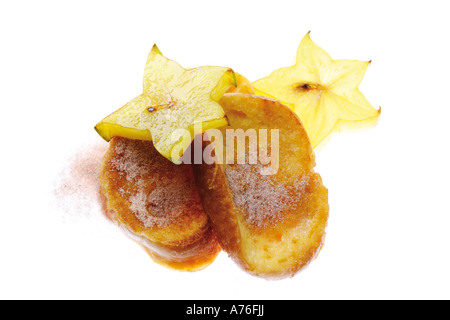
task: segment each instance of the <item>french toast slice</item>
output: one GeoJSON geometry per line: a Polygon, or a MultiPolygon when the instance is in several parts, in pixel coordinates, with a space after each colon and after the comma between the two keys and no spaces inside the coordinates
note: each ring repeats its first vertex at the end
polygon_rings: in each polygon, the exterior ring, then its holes
{"type": "Polygon", "coordinates": [[[221,250],[202,205],[194,180],[192,166],[188,165],[176,165],[159,154],[150,141],[133,140],[119,137],[114,137],[110,142],[109,148],[104,156],[99,177],[104,210],[109,218],[124,230],[127,235],[141,245],[155,262],[170,268],[182,271],[196,271],[202,269],[212,263],[221,250]]]}
{"type": "MultiPolygon", "coordinates": [[[[262,129],[278,129],[279,137],[279,163],[269,169],[267,162],[262,163],[259,158],[256,164],[250,164],[251,148],[247,146],[245,163],[236,164],[238,148],[234,148],[234,161],[217,161],[222,154],[214,154],[216,162],[212,164],[194,164],[194,174],[205,212],[210,218],[222,249],[243,269],[256,276],[272,279],[291,277],[311,262],[320,250],[324,239],[329,210],[327,189],[323,186],[321,178],[313,169],[315,165],[315,158],[307,135],[299,119],[289,108],[274,100],[254,95],[238,93],[226,93],[220,102],[227,115],[230,126],[221,129],[223,140],[223,151],[229,149],[234,140],[225,139],[228,129],[242,129],[245,133],[249,129],[254,129],[258,132],[262,129]]],[[[203,137],[204,150],[216,140],[203,137]]],[[[268,143],[267,154],[276,151],[275,145],[268,143]]]]}

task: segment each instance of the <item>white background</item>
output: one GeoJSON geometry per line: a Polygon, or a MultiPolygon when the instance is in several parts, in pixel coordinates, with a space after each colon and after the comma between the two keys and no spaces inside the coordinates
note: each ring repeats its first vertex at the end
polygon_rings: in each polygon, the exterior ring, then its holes
{"type": "Polygon", "coordinates": [[[448,43],[449,22],[446,1],[193,1],[0,1],[0,83],[1,129],[0,299],[268,299],[450,299],[450,245],[449,97],[450,51],[448,43]],[[305,270],[292,279],[268,281],[252,277],[240,270],[222,253],[210,267],[198,273],[182,273],[168,270],[152,262],[141,249],[103,218],[95,203],[85,212],[60,210],[52,193],[73,154],[102,141],[92,128],[99,120],[141,93],[143,69],[149,51],[155,42],[164,54],[186,67],[209,65],[229,66],[253,81],[265,76],[275,69],[292,65],[299,42],[310,29],[312,38],[335,59],[373,60],[360,89],[375,107],[383,107],[377,128],[355,133],[337,134],[317,155],[317,169],[329,190],[330,216],[325,246],[317,259],[305,270]]]}

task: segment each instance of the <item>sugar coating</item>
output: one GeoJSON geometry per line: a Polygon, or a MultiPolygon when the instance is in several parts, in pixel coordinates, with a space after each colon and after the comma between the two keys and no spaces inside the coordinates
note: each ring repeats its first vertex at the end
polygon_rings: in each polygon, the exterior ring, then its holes
{"type": "Polygon", "coordinates": [[[136,141],[123,139],[118,141],[113,151],[117,155],[111,159],[109,165],[116,171],[128,182],[118,190],[122,197],[129,201],[129,208],[145,228],[162,227],[166,226],[185,213],[187,206],[192,210],[201,210],[201,203],[192,190],[196,190],[194,180],[190,178],[186,166],[173,164],[158,153],[150,142],[136,141]]]}
{"type": "Polygon", "coordinates": [[[263,166],[260,163],[255,165],[245,164],[224,167],[227,181],[233,195],[233,199],[236,206],[241,209],[246,223],[258,228],[275,224],[283,219],[283,212],[290,207],[298,205],[308,196],[305,192],[305,189],[309,183],[310,177],[306,176],[299,177],[294,184],[288,186],[281,183],[277,182],[274,176],[261,175],[260,171],[263,166]]]}

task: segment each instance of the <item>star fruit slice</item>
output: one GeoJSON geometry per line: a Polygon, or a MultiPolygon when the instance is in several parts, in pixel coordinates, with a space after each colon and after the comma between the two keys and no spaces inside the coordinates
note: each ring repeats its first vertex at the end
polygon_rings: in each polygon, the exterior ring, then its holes
{"type": "Polygon", "coordinates": [[[349,129],[369,127],[376,124],[381,110],[373,108],[358,88],[371,61],[341,60],[333,60],[328,53],[312,41],[308,33],[302,40],[298,48],[295,66],[278,69],[268,76],[254,82],[253,86],[256,94],[271,97],[291,107],[300,118],[308,134],[313,148],[323,146],[333,132],[349,129]]]}
{"type": "Polygon", "coordinates": [[[129,102],[124,106],[98,123],[95,128],[99,135],[107,141],[116,136],[142,140],[152,140],[155,147],[162,155],[175,163],[179,163],[182,155],[194,138],[194,133],[198,134],[210,129],[224,126],[228,123],[223,109],[218,102],[224,93],[231,87],[236,86],[236,76],[232,69],[225,67],[208,66],[191,69],[185,69],[176,62],[164,57],[155,44],[149,54],[144,72],[143,93],[129,102]]]}

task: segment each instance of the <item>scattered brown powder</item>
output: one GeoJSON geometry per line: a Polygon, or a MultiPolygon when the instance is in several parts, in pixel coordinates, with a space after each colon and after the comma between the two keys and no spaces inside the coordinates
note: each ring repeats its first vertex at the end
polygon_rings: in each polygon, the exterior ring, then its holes
{"type": "Polygon", "coordinates": [[[63,210],[63,212],[78,216],[83,215],[89,215],[95,210],[100,208],[98,175],[100,170],[101,162],[108,145],[105,141],[97,144],[87,146],[80,149],[70,157],[60,173],[58,179],[55,183],[54,195],[56,200],[56,204],[59,210],[63,210]]]}
{"type": "Polygon", "coordinates": [[[116,141],[114,147],[114,155],[109,162],[110,167],[122,177],[126,182],[120,190],[121,196],[128,200],[130,204],[129,208],[146,228],[167,226],[180,215],[185,215],[187,205],[192,210],[201,211],[201,203],[196,192],[195,182],[192,175],[192,168],[187,165],[176,165],[161,156],[154,148],[151,142],[137,141],[123,139],[116,141]]]}
{"type": "MultiPolygon", "coordinates": [[[[162,175],[158,174],[162,162],[153,160],[158,158],[151,154],[148,150],[133,144],[118,143],[115,152],[120,155],[111,165],[123,173],[128,181],[134,184],[134,190],[121,190],[122,194],[126,192],[131,202],[131,208],[141,222],[147,227],[158,225],[161,226],[180,214],[188,202],[195,205],[199,204],[187,190],[194,188],[193,179],[179,179],[183,174],[183,167],[165,163],[163,170],[166,174],[162,175]],[[142,179],[143,175],[147,178],[144,184],[142,179]],[[158,183],[159,187],[155,188],[153,183],[158,183]],[[147,177],[153,177],[149,182],[147,177]]],[[[276,183],[272,176],[266,176],[260,175],[261,165],[252,165],[247,164],[226,167],[225,173],[237,207],[242,208],[247,222],[257,227],[262,227],[265,223],[274,224],[282,217],[282,212],[289,205],[302,199],[306,187],[309,182],[309,176],[301,177],[294,185],[289,187],[276,183]]],[[[54,194],[59,208],[68,213],[75,215],[89,215],[94,211],[98,211],[100,206],[98,177],[103,156],[108,148],[108,144],[102,142],[81,149],[70,158],[60,174],[54,190],[54,194]]]]}
{"type": "Polygon", "coordinates": [[[237,207],[242,209],[246,222],[256,227],[262,227],[269,224],[274,224],[278,221],[283,218],[283,211],[289,206],[300,204],[304,195],[306,186],[309,182],[309,176],[300,177],[292,186],[286,186],[283,184],[277,183],[273,176],[266,176],[259,173],[262,167],[260,164],[256,165],[244,164],[245,165],[227,166],[225,172],[229,186],[233,194],[235,203],[237,207]]]}

